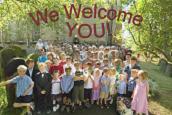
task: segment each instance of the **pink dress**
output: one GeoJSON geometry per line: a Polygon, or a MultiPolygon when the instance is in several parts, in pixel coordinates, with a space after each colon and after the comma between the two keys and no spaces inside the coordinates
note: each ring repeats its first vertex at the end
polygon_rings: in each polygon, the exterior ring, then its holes
{"type": "Polygon", "coordinates": [[[142,81],[144,82],[138,82],[136,85],[136,87],[134,92],[133,99],[131,103],[131,109],[136,111],[136,113],[146,113],[144,114],[148,115],[148,105],[147,96],[147,92],[148,82],[146,81],[142,81]]]}
{"type": "Polygon", "coordinates": [[[98,100],[99,99],[100,91],[100,76],[98,77],[94,77],[93,87],[92,92],[92,100],[98,100]]]}

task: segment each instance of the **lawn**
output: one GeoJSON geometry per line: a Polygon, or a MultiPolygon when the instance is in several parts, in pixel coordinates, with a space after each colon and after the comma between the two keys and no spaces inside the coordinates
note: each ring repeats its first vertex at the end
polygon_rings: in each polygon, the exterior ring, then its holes
{"type": "MultiPolygon", "coordinates": [[[[145,62],[140,62],[142,69],[148,71],[149,75],[152,79],[156,81],[159,87],[160,96],[155,99],[151,99],[149,102],[149,110],[152,115],[172,115],[172,78],[166,76],[162,73],[159,70],[159,66],[157,66],[157,65],[145,62]]],[[[88,110],[78,111],[75,113],[69,115],[81,115],[79,114],[85,115],[89,114],[90,115],[96,115],[94,114],[102,115],[106,115],[104,114],[111,115],[115,115],[115,108],[113,105],[110,109],[106,110],[106,109],[103,110],[96,106],[94,106],[88,110]]],[[[19,115],[20,110],[15,110],[11,108],[6,107],[5,92],[4,88],[0,88],[0,115],[19,115]]],[[[66,113],[54,113],[57,114],[62,115],[66,115],[66,113]]],[[[54,115],[53,113],[52,115],[54,115]]]]}
{"type": "Polygon", "coordinates": [[[159,87],[160,96],[155,99],[150,101],[149,106],[151,113],[155,114],[156,115],[172,115],[172,78],[165,75],[161,72],[160,73],[159,66],[156,65],[151,63],[146,62],[142,62],[140,63],[142,68],[142,69],[146,70],[149,74],[149,75],[152,79],[156,81],[159,87]]]}

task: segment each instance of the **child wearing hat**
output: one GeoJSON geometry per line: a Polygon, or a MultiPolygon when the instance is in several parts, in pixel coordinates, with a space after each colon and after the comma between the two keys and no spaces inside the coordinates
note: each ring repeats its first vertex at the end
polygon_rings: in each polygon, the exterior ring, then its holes
{"type": "Polygon", "coordinates": [[[62,111],[64,111],[65,107],[68,113],[69,112],[70,112],[71,105],[72,105],[71,101],[73,86],[74,86],[73,75],[71,73],[71,67],[66,67],[65,70],[66,74],[63,75],[61,81],[61,86],[63,98],[63,104],[61,110],[62,111]]]}

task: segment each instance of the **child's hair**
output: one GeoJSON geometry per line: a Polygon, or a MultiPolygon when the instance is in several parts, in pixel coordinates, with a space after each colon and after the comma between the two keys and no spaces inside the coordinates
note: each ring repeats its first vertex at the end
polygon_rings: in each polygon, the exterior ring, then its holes
{"type": "Polygon", "coordinates": [[[34,60],[29,58],[29,59],[26,60],[26,63],[27,65],[31,63],[34,63],[34,60]]]}
{"type": "Polygon", "coordinates": [[[71,67],[67,67],[66,66],[65,71],[70,70],[71,72],[71,67]]]}
{"type": "Polygon", "coordinates": [[[148,72],[141,70],[139,70],[139,74],[142,78],[143,80],[147,80],[148,78],[148,72]]]}
{"type": "Polygon", "coordinates": [[[46,67],[46,64],[44,63],[39,63],[38,66],[38,68],[42,67],[46,67]]]}
{"type": "Polygon", "coordinates": [[[58,70],[54,70],[53,73],[54,76],[57,72],[58,73],[60,72],[58,70]]]}
{"type": "Polygon", "coordinates": [[[138,70],[136,69],[131,69],[131,73],[136,74],[138,73],[138,70]]]}
{"type": "Polygon", "coordinates": [[[121,79],[123,80],[125,80],[125,75],[124,74],[120,74],[120,77],[119,78],[120,78],[120,81],[121,79]],[[123,79],[122,79],[123,78],[123,79]]]}
{"type": "Polygon", "coordinates": [[[131,60],[137,61],[137,59],[134,55],[133,57],[132,55],[131,60]]]}
{"type": "Polygon", "coordinates": [[[108,68],[104,68],[103,73],[107,73],[109,71],[108,68]]]}
{"type": "Polygon", "coordinates": [[[115,64],[117,65],[121,65],[122,61],[121,59],[115,59],[115,64]]]}
{"type": "Polygon", "coordinates": [[[112,68],[109,70],[110,74],[109,72],[110,76],[114,76],[116,73],[116,69],[114,68],[112,68]]]}

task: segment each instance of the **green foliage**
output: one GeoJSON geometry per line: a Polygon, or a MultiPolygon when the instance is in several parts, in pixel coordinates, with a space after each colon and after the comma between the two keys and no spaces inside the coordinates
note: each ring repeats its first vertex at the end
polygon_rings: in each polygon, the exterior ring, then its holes
{"type": "Polygon", "coordinates": [[[14,50],[10,48],[4,48],[4,49],[0,51],[0,57],[1,63],[0,64],[2,68],[5,68],[7,64],[12,58],[16,57],[16,54],[14,50]]]}
{"type": "Polygon", "coordinates": [[[32,59],[36,62],[37,62],[39,55],[34,53],[30,54],[27,56],[27,59],[32,59]]]}
{"type": "Polygon", "coordinates": [[[26,55],[26,50],[22,49],[21,47],[16,45],[11,45],[13,46],[9,46],[9,48],[13,49],[15,53],[16,56],[19,57],[25,57],[26,55]]]}
{"type": "Polygon", "coordinates": [[[128,25],[128,30],[130,33],[132,38],[132,42],[131,44],[135,43],[138,47],[136,50],[139,50],[144,53],[145,52],[147,52],[156,57],[162,57],[171,62],[172,62],[172,57],[170,56],[170,52],[172,48],[172,41],[171,37],[172,33],[171,34],[172,29],[171,27],[172,23],[171,19],[172,17],[170,9],[172,8],[171,1],[155,0],[145,0],[147,1],[141,0],[137,0],[136,2],[132,4],[131,10],[142,15],[143,19],[142,25],[138,27],[136,26],[128,25]]]}

